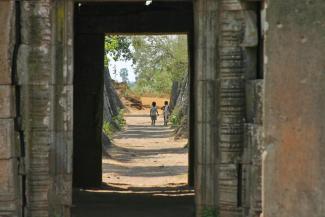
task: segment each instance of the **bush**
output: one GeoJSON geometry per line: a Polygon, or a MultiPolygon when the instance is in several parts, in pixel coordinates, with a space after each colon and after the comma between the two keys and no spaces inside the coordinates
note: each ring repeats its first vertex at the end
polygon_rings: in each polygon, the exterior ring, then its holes
{"type": "Polygon", "coordinates": [[[113,117],[113,121],[117,124],[118,128],[118,130],[124,129],[123,128],[126,124],[126,122],[124,118],[124,113],[125,113],[123,109],[120,109],[118,113],[118,115],[113,117]]]}
{"type": "Polygon", "coordinates": [[[103,124],[103,129],[102,127],[103,132],[107,137],[111,138],[115,132],[116,132],[123,129],[123,128],[126,124],[126,122],[124,118],[124,110],[122,109],[120,109],[117,116],[114,116],[113,119],[114,124],[107,121],[104,121],[103,124]]]}
{"type": "Polygon", "coordinates": [[[113,125],[107,121],[104,121],[103,126],[103,132],[107,137],[111,137],[116,130],[114,128],[116,127],[113,127],[113,125]]]}
{"type": "Polygon", "coordinates": [[[203,210],[202,217],[218,217],[217,214],[217,212],[215,208],[204,208],[203,210]]]}
{"type": "Polygon", "coordinates": [[[176,107],[173,111],[170,117],[170,121],[174,127],[179,126],[181,123],[183,115],[182,112],[179,107],[176,107]]]}

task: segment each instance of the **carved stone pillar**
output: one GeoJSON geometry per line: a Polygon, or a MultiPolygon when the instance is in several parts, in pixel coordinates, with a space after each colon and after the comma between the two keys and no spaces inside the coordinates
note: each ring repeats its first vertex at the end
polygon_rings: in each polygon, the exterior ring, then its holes
{"type": "Polygon", "coordinates": [[[21,44],[19,48],[18,65],[19,82],[22,91],[21,95],[22,121],[25,138],[26,168],[26,216],[38,217],[55,216],[69,216],[69,208],[71,204],[72,142],[72,71],[73,67],[72,50],[72,26],[68,26],[72,19],[72,1],[53,1],[49,0],[37,1],[22,0],[21,5],[21,44]]]}
{"type": "Polygon", "coordinates": [[[217,97],[218,57],[218,5],[218,1],[212,0],[196,0],[194,6],[195,47],[194,51],[195,65],[194,86],[195,95],[194,99],[195,109],[194,126],[195,156],[195,184],[197,212],[197,216],[201,217],[202,211],[211,210],[217,210],[218,206],[218,156],[217,129],[217,97]]]}
{"type": "Polygon", "coordinates": [[[219,86],[218,93],[219,121],[218,119],[220,155],[219,178],[218,186],[220,196],[219,200],[220,212],[220,217],[237,217],[241,216],[241,181],[242,167],[241,160],[243,145],[243,135],[245,111],[244,67],[243,60],[243,51],[241,44],[243,40],[244,25],[241,1],[233,0],[221,0],[220,28],[219,55],[220,60],[219,69],[219,86]]]}

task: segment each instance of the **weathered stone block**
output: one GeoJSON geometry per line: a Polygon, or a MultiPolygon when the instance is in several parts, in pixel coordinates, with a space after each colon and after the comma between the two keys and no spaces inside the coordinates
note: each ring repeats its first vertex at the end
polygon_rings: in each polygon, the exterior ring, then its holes
{"type": "Polygon", "coordinates": [[[12,74],[11,76],[12,71],[11,66],[12,68],[12,56],[14,48],[15,38],[15,9],[14,4],[15,6],[15,1],[0,1],[0,36],[1,34],[0,41],[0,84],[12,84],[12,74]]]}
{"type": "Polygon", "coordinates": [[[324,60],[325,52],[325,32],[324,17],[325,5],[323,0],[303,1],[288,0],[284,1],[268,1],[266,17],[268,25],[265,47],[265,82],[264,107],[265,111],[264,118],[265,150],[263,154],[263,217],[287,217],[300,216],[317,217],[324,216],[325,210],[325,139],[324,135],[325,123],[325,64],[324,60]]]}
{"type": "Polygon", "coordinates": [[[206,122],[215,123],[216,121],[216,104],[217,106],[215,92],[216,94],[216,81],[210,81],[197,81],[195,85],[195,91],[196,89],[195,96],[196,104],[197,106],[195,110],[196,114],[195,115],[195,120],[198,122],[206,122]]]}
{"type": "Polygon", "coordinates": [[[16,186],[14,185],[16,184],[15,177],[16,173],[17,175],[16,161],[15,159],[11,159],[7,160],[0,160],[0,194],[3,193],[13,193],[15,189],[16,186]]]}
{"type": "Polygon", "coordinates": [[[54,88],[55,96],[55,106],[54,111],[55,111],[52,115],[56,116],[54,118],[53,116],[54,123],[51,127],[53,126],[53,131],[72,131],[73,127],[73,86],[71,85],[54,85],[53,88],[54,88]]]}
{"type": "Polygon", "coordinates": [[[26,129],[27,131],[34,130],[40,131],[43,130],[48,130],[50,127],[50,116],[51,106],[50,102],[51,98],[51,89],[54,87],[47,85],[23,85],[21,89],[25,93],[30,93],[22,96],[22,100],[21,107],[21,111],[27,112],[23,119],[23,129],[26,129]]]}
{"type": "Polygon", "coordinates": [[[0,216],[3,217],[20,217],[21,215],[20,216],[21,207],[18,207],[18,200],[16,195],[10,194],[4,194],[0,193],[0,216]]]}
{"type": "Polygon", "coordinates": [[[46,44],[49,45],[52,39],[52,34],[51,11],[51,1],[43,0],[45,1],[22,1],[21,8],[21,39],[23,44],[33,45],[38,46],[42,46],[46,44]]]}
{"type": "Polygon", "coordinates": [[[217,77],[217,71],[218,55],[217,51],[218,41],[216,40],[218,32],[218,27],[215,22],[211,22],[211,20],[218,19],[218,13],[217,13],[219,5],[217,1],[210,1],[207,3],[199,2],[199,0],[195,6],[196,8],[194,17],[196,18],[194,26],[196,32],[204,32],[204,34],[197,34],[197,37],[195,37],[195,46],[196,64],[195,74],[196,80],[215,80],[217,77]]]}
{"type": "Polygon", "coordinates": [[[197,143],[196,150],[196,154],[195,158],[197,163],[200,164],[207,164],[212,165],[210,164],[215,164],[217,160],[217,149],[218,151],[217,142],[217,134],[215,133],[217,128],[217,125],[212,123],[198,123],[194,126],[195,140],[196,145],[197,143]]]}
{"type": "Polygon", "coordinates": [[[261,176],[262,168],[261,170],[262,142],[262,126],[253,124],[245,124],[245,133],[243,160],[243,171],[245,172],[243,175],[243,183],[245,183],[245,193],[243,196],[243,201],[245,209],[247,216],[252,217],[258,217],[261,212],[261,176]]]}
{"type": "Polygon", "coordinates": [[[240,11],[246,8],[247,7],[245,2],[241,0],[222,0],[222,6],[224,10],[235,11],[240,11]]]}
{"type": "Polygon", "coordinates": [[[197,205],[202,205],[206,207],[216,207],[217,205],[217,201],[218,189],[216,184],[217,182],[218,166],[213,164],[209,165],[202,165],[196,164],[195,168],[197,175],[194,177],[196,178],[195,182],[196,202],[197,205]]]}
{"type": "Polygon", "coordinates": [[[54,23],[56,31],[54,38],[55,46],[54,52],[56,57],[55,62],[55,73],[52,73],[52,78],[53,84],[61,84],[59,85],[73,84],[74,56],[73,58],[74,50],[73,48],[74,44],[73,40],[74,36],[74,28],[66,28],[74,22],[74,1],[54,1],[53,6],[57,11],[54,16],[57,21],[54,23]],[[63,17],[63,10],[66,13],[63,17]]]}
{"type": "Polygon", "coordinates": [[[258,37],[257,18],[256,13],[257,12],[248,10],[243,12],[244,13],[245,31],[243,41],[241,44],[241,46],[246,47],[256,47],[258,44],[258,37]]]}
{"type": "Polygon", "coordinates": [[[53,176],[63,176],[66,174],[71,174],[72,170],[72,160],[73,152],[72,154],[73,144],[73,132],[71,131],[61,131],[59,132],[51,132],[51,142],[52,146],[54,146],[56,151],[54,152],[50,152],[50,157],[51,162],[55,162],[56,163],[51,165],[50,171],[53,176]]]}
{"type": "Polygon", "coordinates": [[[10,118],[15,116],[15,92],[13,86],[9,85],[0,85],[0,118],[10,118]]]}
{"type": "Polygon", "coordinates": [[[252,80],[246,82],[246,118],[247,122],[252,123],[258,124],[262,124],[263,112],[263,101],[264,81],[262,80],[252,80]]]}
{"type": "Polygon", "coordinates": [[[14,150],[15,144],[15,140],[14,135],[15,137],[14,128],[14,123],[13,119],[0,119],[0,159],[8,159],[14,156],[15,155],[14,150]]]}
{"type": "Polygon", "coordinates": [[[18,78],[19,84],[24,84],[45,85],[51,83],[50,76],[53,70],[51,67],[52,60],[51,47],[48,43],[38,47],[33,47],[29,45],[21,45],[19,49],[18,56],[18,68],[17,66],[18,78]]]}
{"type": "Polygon", "coordinates": [[[51,196],[56,203],[56,204],[51,203],[53,204],[51,205],[57,206],[64,205],[69,206],[72,202],[72,188],[71,190],[72,177],[69,173],[68,175],[56,175],[58,176],[54,177],[55,183],[55,189],[53,189],[54,194],[48,196],[51,196]]]}

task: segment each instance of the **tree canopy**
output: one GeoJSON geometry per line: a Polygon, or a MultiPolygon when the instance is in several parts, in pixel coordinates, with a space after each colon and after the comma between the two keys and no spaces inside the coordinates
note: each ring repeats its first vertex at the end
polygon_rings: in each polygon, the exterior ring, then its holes
{"type": "Polygon", "coordinates": [[[133,63],[137,80],[135,90],[140,92],[143,94],[164,94],[169,95],[173,81],[180,81],[188,71],[188,64],[187,41],[185,35],[169,35],[164,36],[132,36],[132,55],[133,63]]]}
{"type": "MultiPolygon", "coordinates": [[[[105,67],[109,66],[109,56],[115,61],[120,60],[132,60],[134,71],[136,75],[136,82],[134,88],[135,91],[143,95],[169,95],[174,81],[180,81],[188,71],[188,60],[187,39],[186,35],[169,35],[151,36],[105,36],[105,67]]],[[[119,74],[126,80],[128,72],[122,69],[119,74]]]]}
{"type": "Polygon", "coordinates": [[[110,35],[106,35],[105,38],[105,49],[104,64],[105,68],[108,68],[109,62],[110,61],[109,57],[111,57],[114,61],[121,60],[132,60],[131,43],[132,43],[131,38],[126,36],[110,35]]]}

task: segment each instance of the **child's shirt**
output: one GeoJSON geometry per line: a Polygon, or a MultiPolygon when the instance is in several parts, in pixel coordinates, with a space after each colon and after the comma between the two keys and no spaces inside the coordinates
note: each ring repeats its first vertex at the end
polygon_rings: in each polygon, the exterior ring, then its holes
{"type": "Polygon", "coordinates": [[[165,105],[164,108],[164,112],[165,114],[169,114],[170,112],[170,110],[169,105],[165,105]]]}
{"type": "Polygon", "coordinates": [[[157,114],[157,107],[151,107],[150,114],[150,116],[156,116],[157,114]]]}

